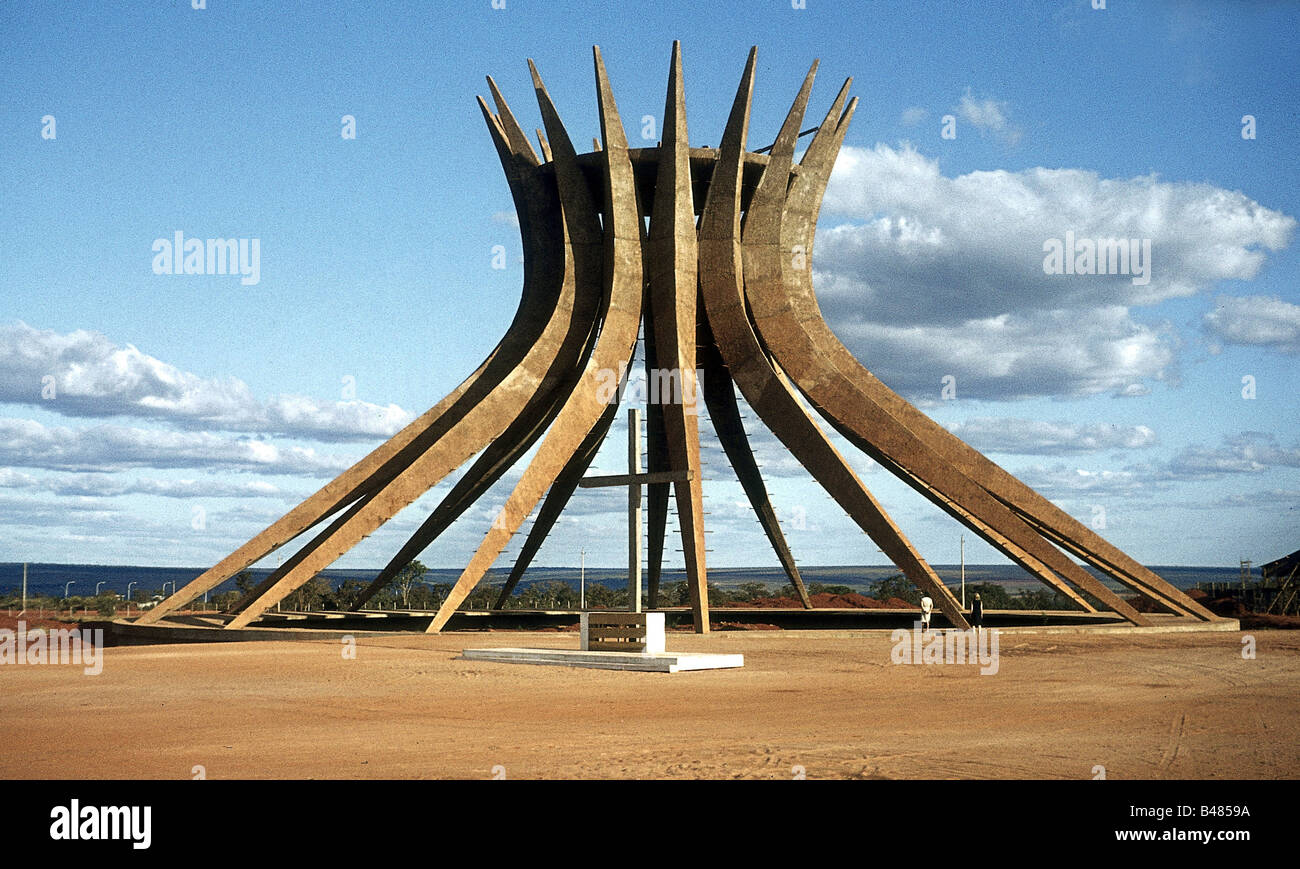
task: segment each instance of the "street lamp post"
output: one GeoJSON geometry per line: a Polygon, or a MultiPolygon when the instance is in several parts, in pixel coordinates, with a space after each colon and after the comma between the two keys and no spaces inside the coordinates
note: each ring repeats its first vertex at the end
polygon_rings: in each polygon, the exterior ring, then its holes
{"type": "Polygon", "coordinates": [[[99,597],[100,588],[106,581],[99,581],[96,585],[95,593],[95,597],[99,597]]]}
{"type": "Polygon", "coordinates": [[[132,587],[138,582],[136,581],[132,581],[128,583],[128,589],[126,598],[127,604],[127,614],[129,617],[130,611],[132,587]]]}
{"type": "Polygon", "coordinates": [[[64,599],[66,600],[69,595],[69,589],[71,584],[76,584],[75,580],[69,581],[65,584],[65,592],[64,599]]]}
{"type": "Polygon", "coordinates": [[[964,534],[961,538],[961,602],[963,610],[965,609],[966,605],[965,582],[964,542],[964,534]]]}

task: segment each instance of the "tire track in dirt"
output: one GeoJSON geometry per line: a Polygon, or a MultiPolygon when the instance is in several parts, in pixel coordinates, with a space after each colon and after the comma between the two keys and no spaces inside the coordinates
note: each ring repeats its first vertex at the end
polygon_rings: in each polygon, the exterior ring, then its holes
{"type": "Polygon", "coordinates": [[[1186,713],[1182,713],[1173,720],[1171,727],[1169,744],[1158,766],[1159,773],[1164,776],[1178,756],[1186,725],[1186,713]]]}

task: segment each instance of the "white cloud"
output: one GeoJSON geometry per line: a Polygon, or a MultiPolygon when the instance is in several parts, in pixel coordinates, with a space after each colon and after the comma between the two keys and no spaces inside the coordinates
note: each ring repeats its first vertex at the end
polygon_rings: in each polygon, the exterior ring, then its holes
{"type": "Polygon", "coordinates": [[[1169,462],[1163,473],[1165,477],[1173,479],[1202,479],[1229,474],[1258,474],[1275,467],[1300,468],[1300,446],[1287,448],[1279,446],[1275,435],[1259,432],[1245,432],[1225,439],[1223,445],[1217,448],[1195,446],[1184,449],[1169,462]]]}
{"type": "Polygon", "coordinates": [[[231,482],[208,479],[184,479],[138,478],[129,481],[108,473],[61,473],[49,476],[39,476],[8,468],[0,468],[0,488],[33,490],[61,495],[107,497],[132,494],[142,494],[173,498],[208,498],[271,497],[287,495],[280,488],[268,482],[257,480],[231,482]]]}
{"type": "Polygon", "coordinates": [[[1211,503],[1190,505],[1195,508],[1208,509],[1231,508],[1247,508],[1257,511],[1262,508],[1296,510],[1300,505],[1300,490],[1272,489],[1259,490],[1254,489],[1245,493],[1237,493],[1226,495],[1211,503]]]}
{"type": "Polygon", "coordinates": [[[1156,442],[1155,432],[1147,426],[1132,426],[1100,423],[1084,424],[1065,422],[1051,422],[1011,418],[978,418],[948,426],[953,433],[982,452],[1058,455],[1088,453],[1111,449],[1137,449],[1153,446],[1156,442]]]}
{"type": "Polygon", "coordinates": [[[1300,354],[1300,306],[1283,301],[1276,297],[1264,296],[1231,297],[1223,296],[1216,299],[1216,309],[1204,315],[1203,324],[1209,332],[1225,342],[1239,345],[1271,347],[1287,354],[1300,354]]]}
{"type": "Polygon", "coordinates": [[[919,124],[928,114],[926,109],[919,107],[910,107],[903,111],[900,121],[904,125],[910,127],[919,124]]]}
{"type": "Polygon", "coordinates": [[[844,147],[831,179],[822,213],[850,218],[838,225],[826,218],[817,236],[814,281],[825,316],[844,341],[885,383],[913,394],[937,393],[940,376],[953,373],[971,397],[1000,398],[1035,395],[1141,394],[1151,381],[1176,378],[1178,338],[1168,327],[1134,319],[1130,309],[1210,291],[1219,280],[1253,280],[1269,251],[1285,248],[1294,232],[1296,219],[1258,204],[1243,194],[1204,184],[1162,182],[1156,176],[1107,180],[1090,171],[1035,168],[1018,171],[981,171],[950,178],[942,175],[937,163],[911,148],[879,145],[871,149],[844,147]],[[1134,284],[1130,275],[1045,275],[1043,244],[1068,232],[1079,238],[1150,238],[1152,264],[1149,284],[1134,284]]]}
{"type": "Polygon", "coordinates": [[[990,99],[976,100],[972,95],[971,91],[968,87],[956,109],[957,115],[982,132],[992,132],[1007,143],[1014,145],[1022,138],[1022,131],[1011,124],[1007,116],[1007,103],[990,99]]]}
{"type": "Polygon", "coordinates": [[[1083,497],[1131,499],[1163,486],[1140,472],[1132,470],[1090,469],[1059,465],[1047,467],[1035,467],[1019,472],[1016,476],[1033,489],[1051,499],[1066,499],[1083,497]]]}
{"type": "MultiPolygon", "coordinates": [[[[1166,490],[1172,485],[1240,475],[1258,477],[1281,468],[1300,468],[1300,445],[1282,448],[1273,435],[1257,432],[1244,432],[1227,438],[1217,447],[1194,445],[1186,447],[1165,462],[1136,464],[1114,469],[1091,469],[1060,465],[1034,467],[1016,473],[1023,482],[1051,498],[1068,498],[1076,496],[1110,496],[1130,498],[1157,490],[1166,490]]],[[[1280,489],[1261,490],[1262,496],[1277,501],[1294,496],[1294,491],[1280,489]]],[[[1227,506],[1239,506],[1248,503],[1234,496],[1217,502],[1227,506]]],[[[1201,499],[1194,499],[1185,506],[1203,506],[1201,499]]]]}
{"type": "Polygon", "coordinates": [[[325,401],[304,396],[281,395],[264,402],[255,399],[247,385],[235,378],[205,379],[145,354],[132,345],[117,346],[102,334],[81,330],[63,334],[19,324],[0,328],[0,402],[33,405],[71,417],[131,416],[166,421],[180,428],[250,432],[337,441],[390,437],[411,419],[411,415],[396,405],[381,406],[359,401],[325,401]],[[53,397],[43,397],[43,391],[52,388],[53,397]]]}
{"type": "Polygon", "coordinates": [[[34,420],[0,418],[0,463],[11,466],[83,472],[108,472],[134,468],[199,468],[207,470],[253,470],[263,474],[300,474],[314,476],[332,476],[353,464],[356,458],[321,454],[312,449],[293,446],[281,446],[265,441],[224,437],[204,432],[175,432],[135,428],[106,424],[83,429],[46,426],[34,420]]]}
{"type": "Polygon", "coordinates": [[[853,353],[889,387],[916,397],[940,398],[943,377],[953,376],[958,397],[1013,399],[1047,395],[1132,394],[1133,385],[1142,380],[1176,379],[1174,346],[1159,330],[1132,322],[1123,308],[1110,307],[1091,311],[1052,311],[974,319],[959,324],[904,327],[873,322],[833,320],[832,327],[853,353]]]}

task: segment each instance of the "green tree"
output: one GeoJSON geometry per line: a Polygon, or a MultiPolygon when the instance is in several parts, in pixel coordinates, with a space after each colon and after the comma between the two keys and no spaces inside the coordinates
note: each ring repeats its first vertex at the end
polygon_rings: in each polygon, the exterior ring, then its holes
{"type": "Polygon", "coordinates": [[[435,609],[440,608],[451,592],[453,588],[452,584],[448,583],[433,583],[428,586],[431,594],[431,608],[435,609]]]}
{"type": "MultiPolygon", "coordinates": [[[[626,589],[613,589],[602,583],[589,583],[586,588],[586,604],[588,608],[601,609],[611,609],[626,608],[628,601],[628,593],[626,589]]],[[[663,598],[665,589],[661,589],[661,596],[663,598]]],[[[685,583],[681,583],[684,589],[685,583]]],[[[668,603],[664,605],[674,605],[668,603]]]]}
{"type": "Polygon", "coordinates": [[[242,594],[237,590],[226,590],[213,595],[212,600],[215,607],[221,611],[226,611],[234,607],[237,602],[242,598],[242,594]]]}
{"type": "Polygon", "coordinates": [[[500,588],[495,588],[485,584],[480,584],[464,600],[459,609],[466,610],[484,611],[492,608],[500,592],[500,588]]]}
{"type": "Polygon", "coordinates": [[[107,618],[111,618],[116,615],[117,603],[115,595],[110,593],[99,595],[95,600],[98,614],[107,618]]]}
{"type": "Polygon", "coordinates": [[[1013,609],[1015,605],[1011,596],[1004,587],[999,584],[988,582],[967,585],[967,607],[970,608],[975,594],[979,594],[985,611],[996,609],[1013,609]]]}
{"type": "Polygon", "coordinates": [[[754,581],[749,581],[738,584],[733,599],[747,602],[766,597],[771,594],[769,586],[765,583],[754,581]]]}
{"type": "Polygon", "coordinates": [[[327,603],[328,608],[340,610],[351,610],[368,584],[358,579],[349,578],[340,584],[339,588],[333,591],[330,599],[327,603]]]}
{"type": "Polygon", "coordinates": [[[1078,605],[1065,595],[1052,589],[1040,588],[1025,590],[1012,597],[1011,607],[1033,610],[1075,610],[1079,609],[1078,605]]]}
{"type": "Polygon", "coordinates": [[[893,598],[897,598],[907,601],[910,605],[920,606],[921,592],[904,575],[900,573],[875,582],[869,585],[869,595],[873,598],[883,601],[893,598]]]}
{"type": "Polygon", "coordinates": [[[413,589],[422,582],[428,571],[427,567],[417,560],[412,560],[397,573],[390,582],[392,586],[399,596],[404,609],[411,609],[411,594],[413,589]]]}
{"type": "Polygon", "coordinates": [[[563,609],[575,609],[578,605],[578,592],[567,583],[556,579],[551,581],[534,583],[510,600],[511,608],[548,610],[563,609]]]}
{"type": "Polygon", "coordinates": [[[298,611],[308,611],[326,608],[326,601],[333,596],[333,590],[329,580],[320,576],[315,576],[283,599],[283,606],[289,610],[298,611]]]}
{"type": "Polygon", "coordinates": [[[243,570],[234,577],[236,587],[242,596],[246,595],[254,589],[256,584],[251,571],[247,570],[243,570]]]}

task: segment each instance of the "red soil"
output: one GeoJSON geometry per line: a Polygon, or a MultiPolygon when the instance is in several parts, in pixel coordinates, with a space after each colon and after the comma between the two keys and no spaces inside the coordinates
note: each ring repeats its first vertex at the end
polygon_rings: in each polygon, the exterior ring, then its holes
{"type": "MultiPolygon", "coordinates": [[[[841,594],[819,593],[809,597],[814,608],[861,608],[870,609],[893,608],[916,608],[905,601],[894,598],[884,602],[858,593],[841,594]]],[[[804,604],[796,598],[786,597],[766,597],[747,602],[726,603],[726,607],[779,608],[802,609],[804,604]]]]}
{"type": "Polygon", "coordinates": [[[17,630],[19,621],[24,622],[24,629],[30,631],[38,628],[45,629],[74,628],[81,627],[78,622],[63,621],[50,617],[40,617],[37,612],[29,611],[21,616],[10,616],[6,613],[0,614],[0,629],[17,630]]]}

